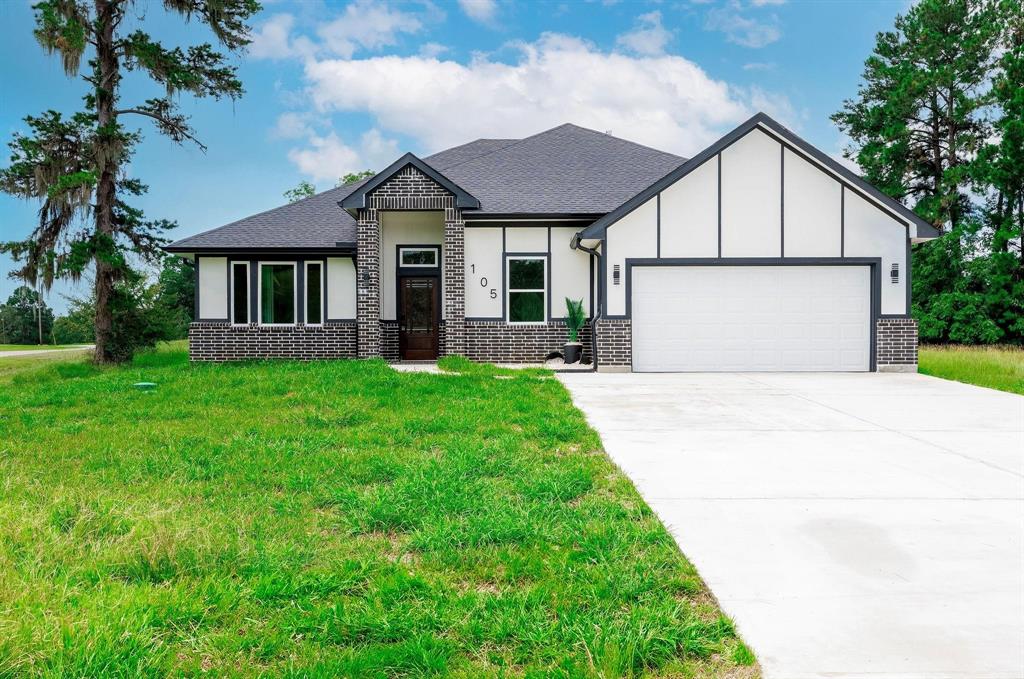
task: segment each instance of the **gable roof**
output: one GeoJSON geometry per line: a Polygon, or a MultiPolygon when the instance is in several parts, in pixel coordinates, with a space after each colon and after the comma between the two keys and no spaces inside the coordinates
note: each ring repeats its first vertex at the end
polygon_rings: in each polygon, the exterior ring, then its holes
{"type": "Polygon", "coordinates": [[[407,153],[383,170],[376,174],[347,195],[338,203],[341,207],[350,210],[365,207],[365,200],[367,195],[392,177],[400,170],[408,166],[414,167],[450,193],[454,195],[456,207],[468,209],[476,209],[480,207],[480,201],[432,167],[411,153],[407,153]]]}
{"type": "Polygon", "coordinates": [[[798,149],[837,176],[839,180],[868,197],[892,214],[901,222],[915,225],[918,238],[934,238],[940,235],[935,227],[898,201],[880,191],[830,156],[822,152],[764,113],[758,113],[700,153],[649,186],[600,218],[576,235],[579,240],[603,238],[606,228],[631,212],[757,127],[767,132],[782,144],[798,149]]]}
{"type": "Polygon", "coordinates": [[[420,159],[409,154],[368,180],[332,189],[175,242],[164,248],[170,252],[260,249],[339,249],[339,243],[355,247],[356,220],[338,204],[357,202],[389,173],[412,163],[457,195],[479,200],[479,208],[466,212],[465,218],[498,214],[599,216],[615,208],[685,161],[681,157],[569,123],[523,139],[479,139],[420,159]]]}

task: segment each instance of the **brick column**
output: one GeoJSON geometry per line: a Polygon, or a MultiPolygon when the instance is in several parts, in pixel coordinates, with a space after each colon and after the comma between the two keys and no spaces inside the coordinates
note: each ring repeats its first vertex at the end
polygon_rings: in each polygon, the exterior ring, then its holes
{"type": "Polygon", "coordinates": [[[907,317],[892,317],[888,318],[878,318],[876,326],[876,367],[879,372],[916,372],[918,361],[918,325],[915,319],[907,317]]]}
{"type": "Polygon", "coordinates": [[[451,207],[445,209],[443,278],[445,330],[445,355],[465,355],[465,282],[464,255],[464,230],[465,226],[460,209],[451,207]]]}
{"type": "Polygon", "coordinates": [[[360,359],[380,356],[380,232],[377,208],[363,208],[358,211],[357,232],[357,255],[356,264],[358,349],[356,354],[360,359]]]}

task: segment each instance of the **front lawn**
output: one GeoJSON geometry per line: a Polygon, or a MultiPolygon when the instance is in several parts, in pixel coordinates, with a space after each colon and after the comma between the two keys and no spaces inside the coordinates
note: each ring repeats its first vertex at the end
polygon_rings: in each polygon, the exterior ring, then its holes
{"type": "Polygon", "coordinates": [[[512,372],[448,361],[460,375],[397,374],[380,361],[190,366],[180,344],[117,369],[98,369],[78,359],[19,363],[0,374],[0,676],[272,675],[378,677],[434,675],[472,677],[757,676],[757,666],[691,566],[630,484],[600,451],[600,443],[559,383],[542,371],[512,372]],[[132,388],[138,380],[158,383],[154,392],[132,388]]]}
{"type": "Polygon", "coordinates": [[[924,374],[1019,394],[1024,394],[1024,349],[1012,347],[987,347],[926,345],[919,348],[919,371],[924,374]]]}

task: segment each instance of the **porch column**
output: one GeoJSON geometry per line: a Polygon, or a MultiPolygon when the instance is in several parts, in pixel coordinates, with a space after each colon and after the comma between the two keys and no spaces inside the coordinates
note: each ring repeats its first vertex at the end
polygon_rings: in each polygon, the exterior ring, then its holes
{"type": "Polygon", "coordinates": [[[357,230],[356,284],[357,288],[357,358],[371,358],[380,356],[380,229],[377,208],[363,208],[358,211],[357,230]]]}
{"type": "Polygon", "coordinates": [[[465,225],[459,208],[449,207],[445,209],[443,279],[444,297],[445,337],[445,355],[465,355],[465,281],[464,258],[464,231],[465,225]]]}

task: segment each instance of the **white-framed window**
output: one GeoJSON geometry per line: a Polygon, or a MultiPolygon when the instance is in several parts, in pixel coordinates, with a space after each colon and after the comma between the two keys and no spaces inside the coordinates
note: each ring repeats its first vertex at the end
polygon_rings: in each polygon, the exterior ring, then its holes
{"type": "Polygon", "coordinates": [[[231,322],[236,325],[247,325],[250,319],[249,290],[249,261],[232,261],[231,266],[231,322]]]}
{"type": "Polygon", "coordinates": [[[297,294],[296,262],[260,261],[259,266],[258,307],[260,325],[294,325],[296,321],[297,294]]]}
{"type": "Polygon", "coordinates": [[[432,247],[401,247],[399,250],[399,267],[415,267],[434,268],[438,267],[438,257],[439,249],[432,247]]]}
{"type": "Polygon", "coordinates": [[[506,298],[507,322],[511,324],[526,324],[545,323],[547,316],[547,258],[543,256],[508,256],[506,263],[506,298]]]}
{"type": "Polygon", "coordinates": [[[324,300],[323,296],[324,288],[324,272],[323,261],[305,261],[305,325],[321,325],[323,321],[324,300]]]}

